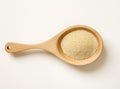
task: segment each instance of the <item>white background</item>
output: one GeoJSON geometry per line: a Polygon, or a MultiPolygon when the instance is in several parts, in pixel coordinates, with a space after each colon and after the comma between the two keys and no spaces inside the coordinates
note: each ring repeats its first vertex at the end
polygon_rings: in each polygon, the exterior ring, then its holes
{"type": "Polygon", "coordinates": [[[0,89],[120,89],[120,0],[0,0],[0,89]],[[5,52],[4,47],[5,43],[11,41],[15,42],[32,44],[35,43],[39,43],[46,40],[50,38],[67,27],[73,25],[77,25],[82,24],[90,26],[97,30],[101,35],[103,39],[104,43],[104,50],[101,56],[98,60],[91,64],[85,66],[79,67],[73,66],[64,62],[60,59],[52,55],[47,52],[40,50],[33,50],[20,53],[12,55],[5,52]]]}

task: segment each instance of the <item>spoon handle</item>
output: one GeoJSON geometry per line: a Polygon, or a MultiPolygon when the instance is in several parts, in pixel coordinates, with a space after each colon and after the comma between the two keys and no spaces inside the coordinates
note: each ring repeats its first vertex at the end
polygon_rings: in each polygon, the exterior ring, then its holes
{"type": "Polygon", "coordinates": [[[13,53],[26,50],[36,48],[42,48],[42,45],[44,44],[39,44],[39,47],[38,44],[34,45],[23,44],[19,43],[9,42],[5,45],[5,50],[9,53],[13,53]]]}

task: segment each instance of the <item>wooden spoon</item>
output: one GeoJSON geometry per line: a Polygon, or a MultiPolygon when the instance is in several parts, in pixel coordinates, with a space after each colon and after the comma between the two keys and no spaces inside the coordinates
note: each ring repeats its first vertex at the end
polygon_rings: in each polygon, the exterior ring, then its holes
{"type": "Polygon", "coordinates": [[[103,48],[103,44],[102,39],[98,32],[96,32],[93,28],[83,25],[74,25],[76,26],[71,26],[67,28],[61,32],[59,33],[55,36],[47,41],[43,42],[44,43],[30,45],[26,44],[15,43],[13,42],[8,42],[5,46],[5,50],[9,53],[13,53],[22,51],[35,48],[38,49],[43,49],[55,55],[63,60],[68,63],[75,65],[85,65],[90,63],[94,61],[99,57],[101,53],[103,48]],[[67,34],[72,31],[76,30],[78,29],[82,29],[83,31],[83,29],[88,31],[95,35],[96,39],[97,37],[98,43],[98,47],[95,53],[90,57],[86,59],[82,60],[77,60],[69,57],[64,54],[61,48],[61,44],[60,46],[62,38],[67,34]]]}

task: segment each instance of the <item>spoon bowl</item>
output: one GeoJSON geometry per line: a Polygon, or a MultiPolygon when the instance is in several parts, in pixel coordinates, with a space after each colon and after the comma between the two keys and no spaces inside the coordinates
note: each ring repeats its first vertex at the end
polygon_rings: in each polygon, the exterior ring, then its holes
{"type": "Polygon", "coordinates": [[[93,28],[83,25],[74,25],[76,26],[71,26],[65,29],[52,38],[42,43],[30,45],[26,44],[15,43],[13,42],[8,42],[5,46],[5,50],[9,53],[13,53],[22,51],[35,48],[36,49],[42,49],[47,51],[55,55],[64,61],[71,64],[76,65],[85,65],[90,63],[94,61],[99,57],[101,53],[103,48],[103,44],[102,39],[98,32],[96,32],[93,28]],[[61,47],[61,42],[64,37],[65,36],[69,33],[73,31],[77,30],[79,29],[80,31],[80,29],[85,30],[93,34],[96,38],[98,42],[98,46],[94,54],[88,58],[87,58],[83,60],[77,60],[68,56],[65,55],[61,47]]]}

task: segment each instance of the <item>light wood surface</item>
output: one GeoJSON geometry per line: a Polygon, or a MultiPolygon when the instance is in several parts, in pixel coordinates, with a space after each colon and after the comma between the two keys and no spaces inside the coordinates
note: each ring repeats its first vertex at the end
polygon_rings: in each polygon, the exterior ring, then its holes
{"type": "Polygon", "coordinates": [[[67,28],[61,32],[59,33],[55,36],[47,41],[46,41],[42,43],[30,45],[26,44],[15,43],[13,42],[8,42],[5,46],[5,50],[9,53],[13,53],[22,51],[30,49],[43,49],[55,55],[66,62],[74,65],[85,65],[90,63],[96,60],[100,55],[102,51],[103,47],[103,42],[101,37],[98,32],[96,32],[93,28],[83,25],[74,25],[76,26],[71,26],[67,28]],[[79,29],[83,29],[88,31],[94,34],[96,37],[98,41],[98,45],[99,44],[97,49],[95,53],[90,57],[86,59],[82,60],[76,60],[65,55],[62,50],[60,44],[63,37],[67,34],[72,31],[76,30],[79,29]]]}

